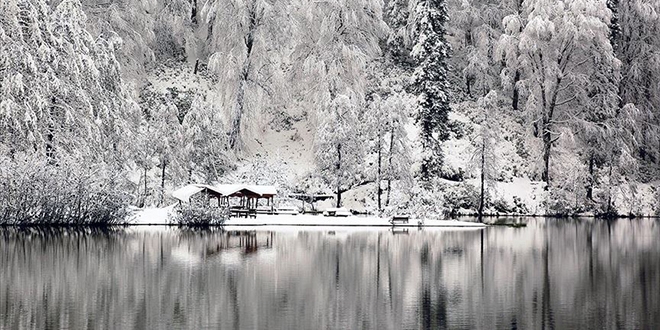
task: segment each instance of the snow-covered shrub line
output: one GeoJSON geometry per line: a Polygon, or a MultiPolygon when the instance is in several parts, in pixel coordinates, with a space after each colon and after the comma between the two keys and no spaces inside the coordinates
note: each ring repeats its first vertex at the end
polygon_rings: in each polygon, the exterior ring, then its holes
{"type": "Polygon", "coordinates": [[[103,226],[123,224],[129,213],[127,196],[117,188],[117,175],[106,166],[99,166],[81,163],[70,159],[49,160],[44,157],[20,155],[13,159],[6,157],[0,158],[0,225],[34,226],[39,225],[62,226],[103,226]]]}

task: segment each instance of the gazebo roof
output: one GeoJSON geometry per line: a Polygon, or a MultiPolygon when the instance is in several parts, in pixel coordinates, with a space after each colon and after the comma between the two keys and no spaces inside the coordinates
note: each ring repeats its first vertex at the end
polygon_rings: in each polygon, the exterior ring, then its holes
{"type": "Polygon", "coordinates": [[[211,194],[223,197],[239,197],[262,198],[269,198],[274,196],[278,193],[276,187],[272,186],[249,185],[239,184],[224,184],[216,185],[190,184],[175,191],[170,194],[175,198],[187,203],[192,196],[205,190],[211,194]]]}
{"type": "Polygon", "coordinates": [[[273,186],[250,185],[238,184],[221,184],[213,186],[218,190],[225,196],[234,197],[246,196],[249,195],[259,197],[271,197],[277,194],[277,189],[273,186]]]}

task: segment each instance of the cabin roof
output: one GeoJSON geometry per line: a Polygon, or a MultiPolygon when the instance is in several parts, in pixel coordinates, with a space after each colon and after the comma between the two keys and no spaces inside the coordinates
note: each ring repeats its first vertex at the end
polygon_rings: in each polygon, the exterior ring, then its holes
{"type": "Polygon", "coordinates": [[[184,202],[188,202],[192,196],[206,190],[212,194],[224,197],[240,197],[263,198],[268,198],[277,195],[277,188],[273,186],[250,185],[240,184],[224,184],[214,185],[190,184],[172,192],[172,196],[177,199],[184,202]]]}
{"type": "Polygon", "coordinates": [[[277,190],[275,186],[252,185],[238,184],[221,184],[217,185],[214,185],[214,187],[221,191],[224,196],[241,195],[257,195],[260,197],[271,197],[277,194],[277,190]]]}

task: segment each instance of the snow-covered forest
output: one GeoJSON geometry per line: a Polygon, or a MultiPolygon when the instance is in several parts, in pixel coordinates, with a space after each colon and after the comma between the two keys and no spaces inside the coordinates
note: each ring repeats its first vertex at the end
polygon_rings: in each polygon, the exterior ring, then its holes
{"type": "Polygon", "coordinates": [[[0,218],[51,218],[65,214],[57,204],[94,218],[94,205],[103,205],[118,217],[126,205],[163,206],[172,203],[169,192],[186,183],[240,182],[278,185],[281,192],[333,193],[344,197],[334,202],[375,212],[405,210],[426,216],[466,212],[534,214],[655,215],[660,198],[657,188],[660,165],[660,0],[217,0],[0,0],[0,212],[0,218]]]}

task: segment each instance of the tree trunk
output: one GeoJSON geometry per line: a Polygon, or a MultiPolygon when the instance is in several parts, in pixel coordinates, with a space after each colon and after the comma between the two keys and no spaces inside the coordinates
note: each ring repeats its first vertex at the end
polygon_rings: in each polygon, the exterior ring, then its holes
{"type": "Polygon", "coordinates": [[[232,120],[230,128],[229,141],[229,145],[231,149],[235,149],[241,144],[240,139],[240,134],[242,117],[244,110],[244,100],[245,92],[247,81],[247,70],[244,75],[246,79],[241,79],[237,95],[236,103],[232,120]]]}
{"type": "Polygon", "coordinates": [[[394,146],[394,126],[395,125],[391,124],[390,131],[390,143],[388,155],[388,170],[387,189],[386,202],[386,206],[389,206],[390,200],[391,185],[392,175],[392,162],[394,146]]]}
{"type": "Polygon", "coordinates": [[[144,196],[143,200],[142,207],[145,207],[146,206],[147,192],[147,169],[145,166],[144,171],[144,196]]]}
{"type": "Polygon", "coordinates": [[[379,136],[378,137],[377,145],[378,149],[378,161],[377,178],[376,182],[377,186],[377,200],[378,212],[380,215],[380,213],[382,209],[381,197],[382,193],[381,183],[382,173],[382,142],[381,135],[380,137],[381,132],[378,132],[379,136]]]}
{"type": "Polygon", "coordinates": [[[466,78],[466,84],[467,92],[468,96],[472,97],[472,93],[471,89],[472,79],[468,78],[466,78]]]}
{"type": "Polygon", "coordinates": [[[340,190],[341,184],[341,144],[337,144],[337,152],[338,160],[336,166],[337,175],[336,194],[337,194],[336,207],[339,208],[341,204],[341,188],[340,190]]]}
{"type": "Polygon", "coordinates": [[[551,98],[547,101],[545,91],[545,85],[542,83],[541,97],[542,95],[543,112],[542,122],[541,129],[542,127],[543,155],[543,164],[542,181],[546,182],[545,190],[548,190],[550,185],[549,169],[551,152],[553,142],[552,138],[554,111],[555,110],[557,94],[559,89],[558,88],[561,82],[561,77],[557,77],[557,80],[551,98]]]}
{"type": "MultiPolygon", "coordinates": [[[[54,141],[55,127],[51,121],[48,125],[46,140],[46,153],[47,163],[52,165],[55,164],[55,150],[54,141]]],[[[50,116],[52,121],[55,121],[55,107],[57,101],[55,97],[51,97],[50,116]]]]}
{"type": "Polygon", "coordinates": [[[389,206],[390,202],[390,198],[391,184],[391,180],[389,177],[387,180],[386,190],[387,188],[386,200],[385,205],[386,207],[389,206]]]}
{"type": "Polygon", "coordinates": [[[589,158],[588,172],[589,170],[589,179],[587,188],[586,197],[589,200],[593,200],[593,191],[596,179],[595,176],[595,165],[594,156],[592,152],[589,158]]]}
{"type": "Polygon", "coordinates": [[[161,163],[161,194],[159,204],[159,206],[162,206],[164,201],[165,187],[165,178],[166,162],[164,159],[161,163]]]}
{"type": "Polygon", "coordinates": [[[480,163],[481,168],[480,183],[481,184],[480,189],[480,200],[479,204],[478,217],[480,222],[483,222],[483,216],[485,188],[485,141],[486,140],[482,141],[481,152],[481,165],[480,163]]]}
{"type": "Polygon", "coordinates": [[[46,151],[47,163],[50,164],[54,164],[55,162],[55,158],[54,137],[54,130],[52,125],[49,125],[48,132],[46,138],[46,151]]]}
{"type": "Polygon", "coordinates": [[[191,22],[194,24],[198,23],[197,22],[197,0],[191,0],[191,22]]]}
{"type": "Polygon", "coordinates": [[[513,83],[513,85],[512,106],[514,110],[518,110],[519,108],[519,91],[517,85],[520,79],[520,71],[516,70],[513,83]]]}
{"type": "Polygon", "coordinates": [[[551,140],[551,134],[549,130],[543,125],[544,127],[542,135],[543,145],[543,168],[541,177],[542,181],[546,183],[546,191],[549,187],[550,182],[549,181],[549,169],[551,150],[552,141],[551,140]]]}
{"type": "Polygon", "coordinates": [[[613,164],[612,166],[613,158],[610,162],[609,167],[608,177],[609,177],[608,197],[607,216],[607,217],[611,217],[613,212],[612,201],[612,181],[613,164]]]}
{"type": "Polygon", "coordinates": [[[236,103],[232,121],[230,128],[229,143],[230,148],[233,149],[240,147],[240,137],[241,123],[244,110],[244,105],[245,91],[247,87],[247,83],[249,76],[251,65],[251,57],[253,48],[254,36],[257,27],[259,23],[255,6],[252,6],[249,13],[249,26],[247,34],[244,38],[244,42],[246,47],[246,55],[240,77],[239,87],[237,92],[236,103]]]}

